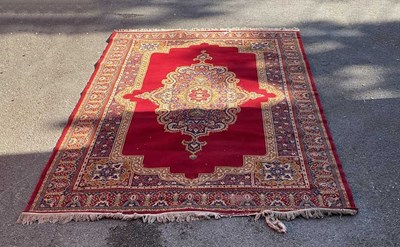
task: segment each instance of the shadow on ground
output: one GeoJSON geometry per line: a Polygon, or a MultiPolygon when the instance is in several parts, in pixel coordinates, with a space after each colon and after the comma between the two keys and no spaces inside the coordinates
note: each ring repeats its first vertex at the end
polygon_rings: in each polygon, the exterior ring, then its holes
{"type": "Polygon", "coordinates": [[[132,2],[128,1],[97,0],[69,1],[64,0],[58,1],[27,0],[11,1],[6,0],[0,3],[0,32],[30,32],[53,33],[65,32],[70,33],[81,33],[90,32],[111,31],[116,28],[121,29],[128,28],[142,28],[158,26],[164,26],[171,22],[190,20],[202,19],[213,16],[222,15],[225,13],[214,9],[215,6],[220,4],[220,2],[211,0],[201,1],[192,0],[186,1],[172,0],[174,1],[157,1],[153,0],[132,2]]]}
{"type": "MultiPolygon", "coordinates": [[[[273,246],[319,246],[322,242],[326,246],[395,246],[400,242],[399,219],[400,189],[398,179],[400,175],[399,162],[400,104],[399,80],[400,76],[400,22],[369,23],[342,25],[332,22],[308,22],[295,25],[301,28],[303,39],[328,121],[356,203],[360,210],[358,216],[307,221],[299,220],[289,223],[289,235],[278,235],[270,230],[260,231],[261,223],[250,223],[245,219],[229,219],[218,221],[189,223],[191,230],[182,235],[179,224],[155,225],[144,225],[138,222],[123,222],[112,220],[105,220],[98,222],[22,226],[14,223],[25,205],[51,152],[24,154],[0,155],[0,211],[3,216],[0,237],[5,246],[69,246],[73,245],[90,246],[139,246],[141,242],[151,246],[167,245],[172,246],[187,246],[206,241],[211,246],[236,246],[245,242],[250,246],[264,246],[269,244],[273,246]],[[259,230],[251,230],[253,226],[259,230]]],[[[60,31],[74,33],[109,31],[115,28],[141,28],[194,18],[201,20],[209,16],[225,14],[213,10],[212,6],[219,4],[214,1],[199,3],[195,1],[160,3],[153,1],[140,1],[133,7],[129,2],[99,1],[81,1],[76,4],[60,0],[57,4],[29,1],[2,1],[0,9],[0,32],[56,33],[60,31]],[[160,4],[164,12],[155,14],[146,8],[154,4],[160,4]],[[176,8],[185,11],[187,16],[174,16],[176,8]]],[[[50,125],[61,130],[64,125],[49,118],[50,125]]]]}

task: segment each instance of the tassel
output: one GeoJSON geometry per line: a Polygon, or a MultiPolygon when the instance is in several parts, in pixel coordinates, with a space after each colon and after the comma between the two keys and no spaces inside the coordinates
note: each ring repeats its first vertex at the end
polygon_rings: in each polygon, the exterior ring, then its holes
{"type": "Polygon", "coordinates": [[[280,233],[285,233],[287,232],[287,228],[286,227],[282,222],[277,219],[270,216],[266,216],[265,219],[266,225],[273,229],[274,230],[280,233]]]}

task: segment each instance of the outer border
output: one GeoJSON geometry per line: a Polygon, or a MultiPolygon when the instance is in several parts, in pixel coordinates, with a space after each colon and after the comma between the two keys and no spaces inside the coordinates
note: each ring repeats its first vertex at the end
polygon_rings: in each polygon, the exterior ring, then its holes
{"type": "Polygon", "coordinates": [[[328,122],[323,110],[322,103],[319,96],[314,78],[312,73],[311,68],[309,61],[305,52],[304,45],[299,31],[296,31],[296,35],[298,39],[302,54],[304,60],[306,64],[307,71],[309,75],[314,95],[316,99],[319,110],[328,139],[338,167],[339,172],[345,188],[350,203],[351,209],[357,210],[354,201],[353,196],[346,178],[345,175],[342,164],[339,158],[336,147],[334,143],[332,135],[328,125],[328,122]]]}
{"type": "Polygon", "coordinates": [[[95,65],[95,69],[92,74],[87,84],[81,93],[81,97],[74,108],[62,133],[57,142],[55,147],[52,152],[52,153],[39,178],[39,180],[29,200],[27,205],[24,210],[24,212],[28,212],[32,205],[35,199],[47,173],[56,155],[59,150],[62,143],[81,105],[89,89],[93,82],[96,75],[101,67],[102,63],[112,44],[113,39],[117,33],[114,31],[107,40],[108,44],[99,59],[95,65]]]}

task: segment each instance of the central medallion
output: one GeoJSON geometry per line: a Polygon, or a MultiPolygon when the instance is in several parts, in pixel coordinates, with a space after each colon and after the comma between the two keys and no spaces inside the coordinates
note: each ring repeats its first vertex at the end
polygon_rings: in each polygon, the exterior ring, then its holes
{"type": "Polygon", "coordinates": [[[162,80],[163,86],[153,91],[144,93],[136,96],[136,97],[149,100],[159,106],[156,110],[158,122],[163,125],[166,132],[179,132],[182,134],[190,136],[191,140],[183,140],[182,143],[190,154],[190,159],[196,159],[198,154],[207,143],[206,141],[199,141],[200,137],[208,136],[210,133],[217,132],[226,131],[228,127],[236,122],[237,115],[240,111],[240,105],[248,101],[264,96],[264,95],[246,91],[237,85],[239,81],[234,73],[222,66],[217,66],[205,61],[213,59],[204,49],[200,54],[192,60],[199,62],[188,66],[178,67],[175,71],[168,74],[166,79],[162,80]]]}

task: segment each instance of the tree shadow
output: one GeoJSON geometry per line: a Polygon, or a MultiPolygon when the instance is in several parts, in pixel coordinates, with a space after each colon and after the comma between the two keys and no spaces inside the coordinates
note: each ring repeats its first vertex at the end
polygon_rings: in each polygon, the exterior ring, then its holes
{"type": "MultiPolygon", "coordinates": [[[[347,240],[340,236],[355,237],[354,243],[361,245],[374,243],[381,244],[378,240],[394,241],[397,236],[393,230],[397,227],[398,221],[393,218],[397,209],[393,205],[398,205],[398,179],[399,175],[398,162],[400,154],[398,151],[400,130],[398,122],[400,115],[399,109],[400,101],[399,93],[400,63],[400,22],[368,23],[349,25],[342,25],[332,22],[308,22],[297,25],[302,31],[303,40],[330,127],[349,182],[355,197],[356,204],[360,209],[360,215],[346,222],[343,227],[328,225],[334,229],[342,242],[347,240]],[[373,240],[368,236],[377,236],[373,240]]],[[[69,31],[73,33],[104,31],[110,31],[114,28],[134,28],[158,25],[162,26],[169,21],[183,21],[187,18],[197,18],[201,20],[208,16],[224,14],[211,9],[216,3],[209,1],[207,7],[191,2],[168,4],[161,4],[166,9],[165,13],[154,16],[148,15],[145,10],[125,12],[123,7],[110,1],[92,1],[81,11],[87,13],[102,10],[87,18],[63,17],[53,22],[52,16],[64,11],[58,7],[41,12],[40,6],[34,6],[31,11],[42,17],[19,17],[4,15],[0,17],[1,32],[32,32],[57,33],[61,31],[69,31]],[[175,8],[185,8],[193,15],[186,17],[177,17],[173,15],[175,8]]],[[[2,169],[0,183],[2,213],[7,213],[3,227],[12,227],[13,231],[6,232],[10,238],[31,241],[30,236],[25,234],[27,228],[14,224],[15,218],[23,208],[33,189],[42,168],[51,154],[48,152],[28,154],[9,154],[0,156],[0,161],[2,169]]],[[[78,224],[73,224],[74,227],[53,225],[31,226],[30,234],[39,234],[45,238],[48,230],[56,234],[52,229],[63,230],[63,234],[68,235],[71,229],[78,228],[78,224]]],[[[1,13],[10,12],[29,11],[12,2],[8,7],[2,7],[1,13]]],[[[62,6],[69,12],[82,13],[66,1],[62,6]]],[[[153,3],[143,1],[134,8],[145,8],[153,3]]],[[[322,223],[312,223],[324,227],[311,229],[323,231],[327,226],[322,223]]],[[[89,224],[97,229],[103,226],[95,223],[86,223],[82,230],[89,224]]],[[[57,122],[51,126],[62,129],[65,124],[57,122]]],[[[123,2],[122,6],[128,6],[129,2],[123,2]]],[[[110,227],[111,223],[103,223],[106,227],[110,227]]],[[[303,233],[305,229],[298,229],[303,233]]]]}
{"type": "Polygon", "coordinates": [[[15,32],[24,32],[58,33],[62,32],[69,33],[104,32],[110,32],[114,29],[147,28],[157,26],[164,26],[171,22],[198,19],[200,20],[208,17],[226,14],[214,8],[220,3],[212,0],[200,1],[191,0],[187,1],[181,1],[177,0],[165,2],[152,0],[146,1],[139,0],[134,2],[128,1],[97,0],[73,1],[44,1],[38,0],[34,1],[23,0],[19,1],[9,1],[0,3],[0,33],[15,32]]]}
{"type": "Polygon", "coordinates": [[[330,22],[309,22],[299,26],[302,31],[306,52],[311,62],[312,71],[317,80],[317,83],[323,94],[328,94],[332,96],[340,96],[350,100],[372,100],[378,98],[396,98],[400,97],[400,89],[398,81],[400,74],[400,35],[398,31],[400,28],[400,22],[373,23],[350,25],[341,25],[330,22]]]}

